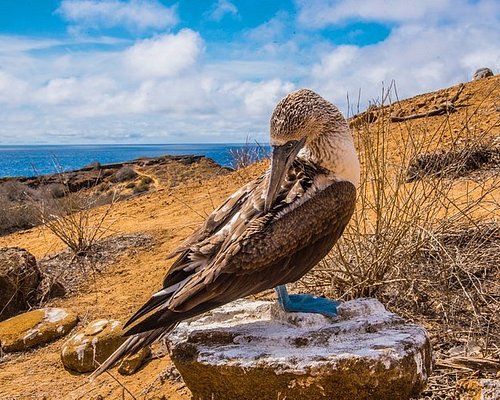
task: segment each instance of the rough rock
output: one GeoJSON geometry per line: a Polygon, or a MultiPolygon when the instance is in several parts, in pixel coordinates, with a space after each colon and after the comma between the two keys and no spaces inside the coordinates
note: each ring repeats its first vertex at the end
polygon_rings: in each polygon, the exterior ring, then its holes
{"type": "Polygon", "coordinates": [[[23,351],[33,347],[53,341],[67,334],[78,322],[78,316],[61,308],[44,308],[21,314],[4,321],[0,322],[0,346],[3,352],[8,352],[23,351]]]}
{"type": "Polygon", "coordinates": [[[477,80],[488,77],[493,76],[494,76],[493,71],[489,68],[480,68],[476,70],[473,76],[473,80],[477,80]]]}
{"type": "Polygon", "coordinates": [[[92,322],[82,330],[76,333],[63,345],[61,353],[61,359],[64,366],[68,369],[78,372],[89,372],[93,371],[121,345],[126,338],[122,336],[122,322],[115,320],[100,319],[92,322]]]}
{"type": "Polygon", "coordinates": [[[137,353],[126,358],[122,361],[118,369],[118,372],[123,375],[131,375],[135,373],[145,362],[151,354],[151,349],[149,346],[142,349],[137,353]]]}
{"type": "Polygon", "coordinates": [[[7,319],[29,308],[30,302],[34,300],[37,288],[41,278],[35,257],[30,253],[24,249],[16,247],[10,247],[8,248],[0,248],[0,321],[7,319]]]}
{"type": "Polygon", "coordinates": [[[358,400],[391,399],[407,399],[418,394],[424,387],[431,371],[432,357],[428,334],[422,327],[409,323],[400,317],[387,311],[376,299],[360,299],[343,303],[339,308],[339,317],[331,319],[317,314],[283,313],[274,302],[241,300],[222,307],[198,319],[182,323],[168,336],[167,343],[171,357],[195,399],[278,399],[354,399],[358,400]]]}
{"type": "Polygon", "coordinates": [[[459,392],[459,400],[496,400],[500,399],[500,380],[496,379],[465,379],[457,382],[457,388],[459,392]]]}
{"type": "Polygon", "coordinates": [[[122,182],[131,180],[135,179],[138,175],[136,171],[132,168],[129,166],[124,166],[118,170],[114,175],[113,180],[116,182],[122,182]]]}

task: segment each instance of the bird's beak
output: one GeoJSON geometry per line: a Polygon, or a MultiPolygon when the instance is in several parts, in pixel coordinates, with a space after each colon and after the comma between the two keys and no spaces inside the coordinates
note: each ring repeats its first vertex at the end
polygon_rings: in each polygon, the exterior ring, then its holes
{"type": "Polygon", "coordinates": [[[293,161],[302,147],[304,146],[305,138],[298,141],[291,141],[279,146],[273,146],[271,169],[268,188],[265,200],[264,208],[265,212],[268,212],[276,198],[282,183],[285,175],[293,161]]]}

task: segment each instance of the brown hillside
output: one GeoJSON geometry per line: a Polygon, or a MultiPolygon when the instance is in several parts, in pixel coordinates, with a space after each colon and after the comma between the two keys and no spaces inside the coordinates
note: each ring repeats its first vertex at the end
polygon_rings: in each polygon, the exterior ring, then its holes
{"type": "MultiPolygon", "coordinates": [[[[154,245],[145,249],[132,249],[95,276],[97,280],[89,279],[72,294],[62,299],[51,300],[50,305],[63,307],[78,313],[81,319],[76,329],[97,318],[127,319],[160,285],[164,274],[171,262],[165,259],[166,255],[202,222],[203,218],[238,187],[262,173],[268,167],[265,161],[227,175],[198,181],[194,180],[174,188],[153,170],[142,170],[155,180],[156,191],[117,203],[113,209],[111,219],[117,220],[112,229],[118,234],[133,233],[147,233],[153,236],[154,245]]],[[[401,136],[429,137],[426,149],[429,153],[435,150],[448,151],[475,136],[489,145],[500,136],[500,76],[495,76],[401,101],[390,106],[372,109],[352,119],[351,124],[354,131],[383,121],[390,133],[386,150],[395,166],[401,161],[401,136]],[[432,139],[432,133],[444,129],[445,133],[432,139]],[[443,107],[444,113],[428,114],[443,107]],[[403,119],[420,114],[417,118],[403,119]]],[[[47,346],[22,354],[4,356],[0,361],[0,399],[132,399],[110,375],[103,375],[94,383],[88,383],[85,375],[72,374],[64,369],[60,361],[60,353],[64,338],[47,346]]],[[[137,399],[190,399],[189,392],[171,369],[171,363],[167,355],[152,359],[140,372],[128,377],[118,375],[115,368],[112,373],[137,399]]],[[[63,250],[63,244],[45,228],[36,228],[0,238],[0,246],[17,246],[25,248],[39,258],[63,250]]],[[[477,175],[465,175],[456,180],[454,190],[458,198],[464,186],[477,182],[477,175]]],[[[482,181],[498,173],[499,168],[489,166],[483,173],[482,181]]],[[[484,206],[492,208],[500,218],[500,212],[494,202],[484,206]]],[[[489,195],[500,197],[500,191],[489,195]]]]}

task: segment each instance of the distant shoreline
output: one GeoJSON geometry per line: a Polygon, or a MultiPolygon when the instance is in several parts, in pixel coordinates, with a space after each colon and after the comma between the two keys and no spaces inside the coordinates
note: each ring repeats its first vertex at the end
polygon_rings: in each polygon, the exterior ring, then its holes
{"type": "Polygon", "coordinates": [[[166,155],[171,156],[204,156],[213,160],[221,166],[231,167],[233,159],[232,152],[248,147],[268,149],[268,145],[230,143],[222,144],[213,144],[209,144],[137,145],[105,145],[101,144],[97,145],[0,145],[0,178],[28,178],[53,174],[60,170],[67,171],[76,171],[97,162],[103,165],[109,165],[135,161],[139,159],[161,157],[166,155]]]}
{"type": "Polygon", "coordinates": [[[65,198],[70,198],[83,207],[93,207],[127,199],[161,189],[169,189],[188,182],[198,182],[232,172],[230,168],[222,166],[210,158],[200,155],[163,155],[159,157],[147,157],[121,162],[102,164],[96,162],[76,170],[28,177],[0,177],[0,236],[36,226],[43,222],[37,216],[36,211],[47,207],[55,215],[60,212],[65,198]]]}
{"type": "Polygon", "coordinates": [[[158,163],[164,160],[171,161],[184,161],[188,160],[189,163],[198,161],[204,158],[209,159],[216,164],[219,165],[216,161],[205,156],[201,155],[162,155],[158,157],[143,157],[126,161],[101,164],[101,163],[97,161],[77,169],[29,176],[0,176],[0,183],[2,183],[13,180],[25,183],[42,179],[57,177],[63,174],[71,175],[88,172],[94,170],[116,170],[124,166],[132,166],[140,164],[149,165],[158,163]]]}

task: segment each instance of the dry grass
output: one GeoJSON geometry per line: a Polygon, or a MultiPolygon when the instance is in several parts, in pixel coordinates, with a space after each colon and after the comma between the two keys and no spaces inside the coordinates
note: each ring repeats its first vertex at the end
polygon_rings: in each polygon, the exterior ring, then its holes
{"type": "Polygon", "coordinates": [[[10,233],[22,229],[27,229],[32,227],[35,225],[35,221],[33,212],[27,201],[26,201],[28,197],[35,199],[40,197],[41,194],[21,183],[12,181],[0,184],[0,235],[10,233]]]}
{"type": "Polygon", "coordinates": [[[61,172],[59,178],[59,183],[43,183],[36,187],[31,187],[24,183],[13,180],[0,183],[0,236],[18,231],[35,227],[56,216],[62,215],[66,212],[73,212],[73,210],[88,209],[105,204],[112,204],[119,198],[114,191],[103,192],[103,185],[97,187],[97,182],[93,187],[75,192],[71,191],[61,172]]]}
{"type": "Polygon", "coordinates": [[[408,181],[411,182],[429,176],[441,176],[445,175],[450,178],[456,178],[465,176],[474,171],[487,169],[500,168],[500,148],[491,143],[478,143],[476,139],[469,143],[461,144],[461,149],[446,151],[438,151],[418,155],[410,164],[407,171],[408,181]]]}
{"type": "MultiPolygon", "coordinates": [[[[495,121],[486,129],[474,129],[480,116],[477,110],[464,118],[461,129],[452,129],[449,115],[437,130],[428,128],[424,120],[399,122],[397,131],[390,119],[395,106],[386,106],[375,121],[367,117],[364,121],[358,121],[354,131],[363,172],[358,194],[357,208],[341,240],[329,256],[300,283],[308,289],[342,299],[370,296],[378,297],[391,309],[426,326],[430,331],[436,356],[440,359],[456,354],[500,358],[500,235],[500,175],[491,162],[499,151],[493,145],[492,131],[499,121],[495,121]]],[[[450,392],[441,388],[448,387],[451,375],[442,369],[430,382],[430,389],[422,396],[429,399],[446,399],[450,392]]],[[[381,97],[390,103],[390,93],[383,93],[381,97]]]]}
{"type": "Polygon", "coordinates": [[[111,213],[116,201],[115,195],[109,203],[97,209],[99,197],[79,192],[71,193],[68,191],[64,196],[56,201],[41,201],[34,203],[36,210],[36,217],[39,223],[46,227],[63,242],[68,246],[75,255],[84,255],[92,248],[93,244],[102,238],[105,234],[109,233],[114,221],[110,220],[111,213]]]}
{"type": "Polygon", "coordinates": [[[245,144],[240,147],[229,150],[230,154],[231,162],[232,167],[237,170],[243,168],[247,167],[264,158],[269,158],[270,156],[269,151],[263,146],[256,142],[252,143],[247,139],[245,144]]]}

